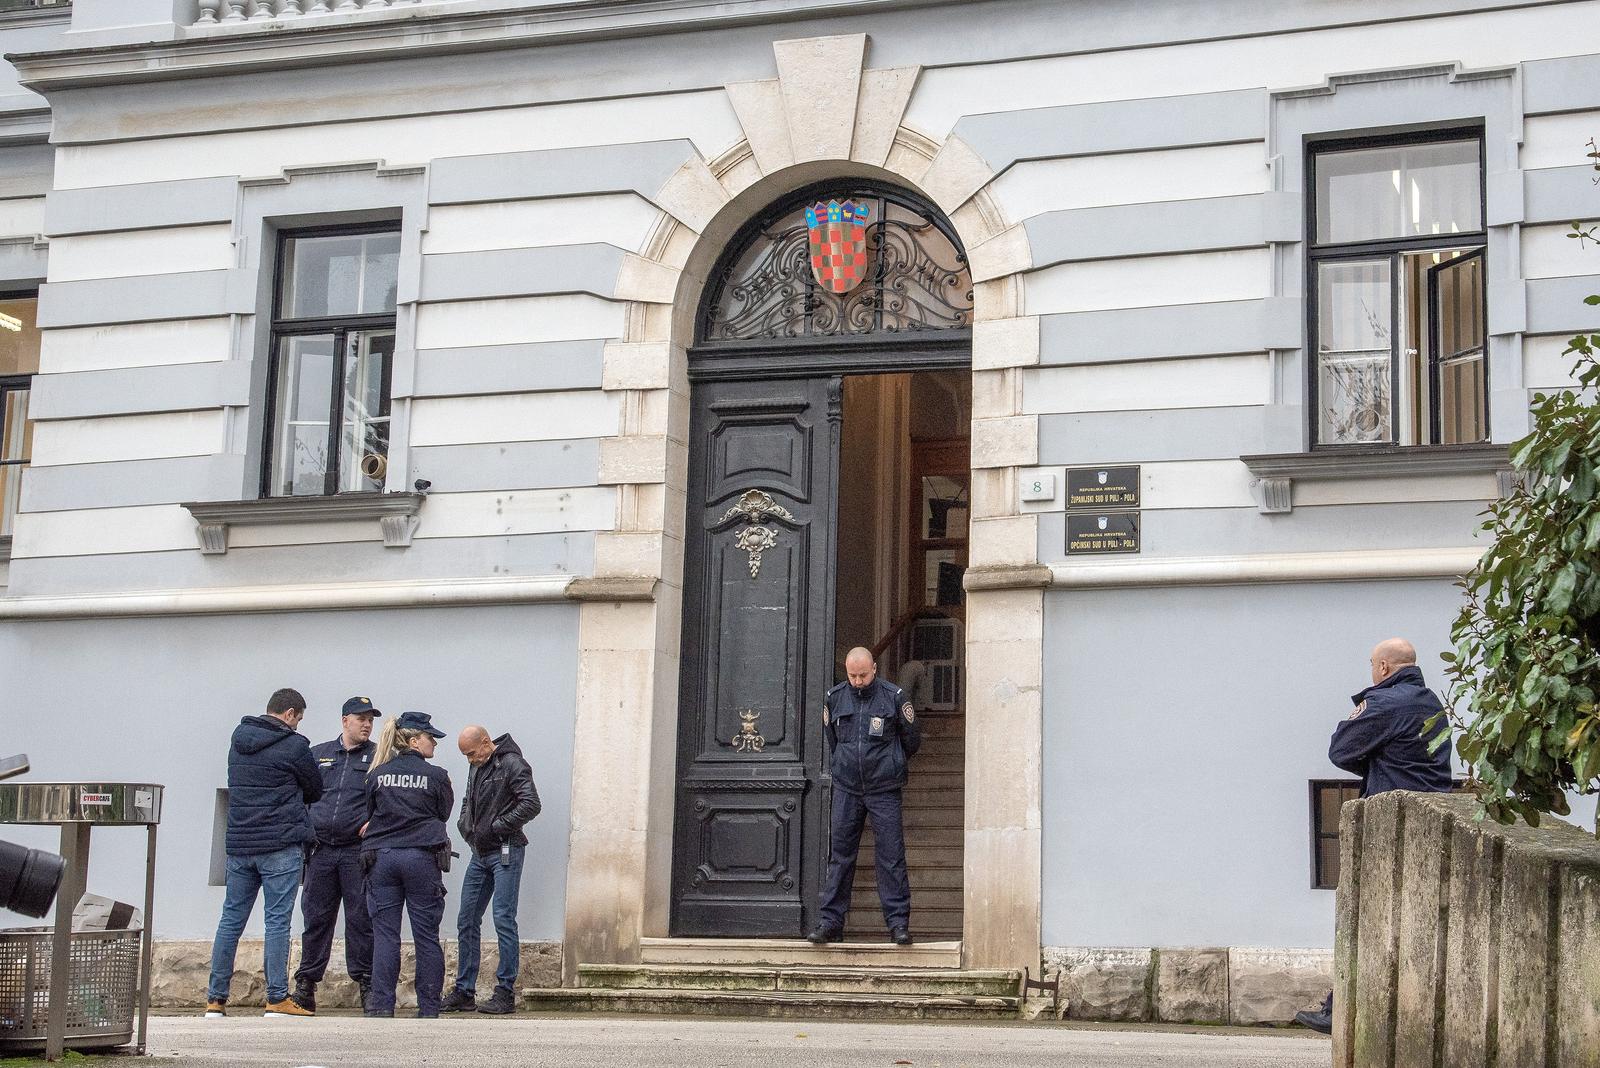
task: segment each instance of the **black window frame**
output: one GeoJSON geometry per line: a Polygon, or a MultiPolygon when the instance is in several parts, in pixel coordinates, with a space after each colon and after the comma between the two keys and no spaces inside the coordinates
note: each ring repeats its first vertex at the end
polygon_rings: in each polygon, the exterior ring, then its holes
{"type": "MultiPolygon", "coordinates": [[[[28,374],[12,375],[0,375],[0,442],[4,441],[4,393],[21,390],[29,392],[31,405],[31,394],[34,388],[34,379],[39,376],[36,371],[28,374]]],[[[0,290],[0,303],[30,300],[35,301],[35,324],[33,329],[37,332],[37,304],[40,290],[33,288],[14,290],[0,290]]],[[[0,455],[0,466],[25,468],[31,465],[31,449],[30,455],[19,460],[8,460],[0,455]]],[[[0,545],[9,545],[14,535],[0,534],[0,545]]],[[[24,418],[24,423],[33,422],[28,418],[24,418]]]]}
{"type": "MultiPolygon", "coordinates": [[[[1311,851],[1311,871],[1310,888],[1314,890],[1337,890],[1337,880],[1328,882],[1322,869],[1320,843],[1325,840],[1339,842],[1340,830],[1337,822],[1331,831],[1321,827],[1320,790],[1331,788],[1354,790],[1354,797],[1345,800],[1360,799],[1361,780],[1344,778],[1308,779],[1310,845],[1311,851]]],[[[1464,792],[1468,784],[1466,779],[1452,778],[1452,792],[1464,792]]],[[[1345,802],[1341,802],[1340,813],[1345,802]]]]}
{"type": "MultiPolygon", "coordinates": [[[[1319,442],[1320,426],[1319,385],[1321,371],[1319,325],[1320,263],[1389,258],[1391,291],[1401,283],[1400,256],[1457,247],[1482,258],[1485,284],[1484,315],[1484,409],[1485,441],[1489,440],[1489,379],[1487,310],[1488,252],[1488,215],[1486,189],[1486,131],[1481,123],[1424,130],[1308,139],[1304,146],[1305,204],[1305,301],[1307,352],[1307,408],[1311,449],[1326,452],[1380,448],[1453,448],[1482,443],[1438,444],[1440,416],[1438,392],[1435,384],[1437,352],[1429,352],[1430,397],[1426,421],[1428,440],[1403,446],[1399,440],[1399,379],[1402,361],[1400,302],[1391,299],[1390,318],[1391,355],[1390,394],[1391,442],[1319,442]],[[1429,144],[1469,140],[1477,142],[1480,230],[1448,235],[1425,235],[1319,245],[1317,237],[1318,207],[1317,157],[1341,151],[1429,144]]],[[[1432,307],[1428,314],[1430,335],[1436,329],[1432,307]]]]}
{"type": "MultiPolygon", "coordinates": [[[[342,355],[350,333],[397,331],[398,311],[378,314],[283,318],[284,279],[289,259],[287,246],[290,241],[330,237],[371,236],[402,233],[399,219],[377,223],[357,223],[286,229],[277,232],[272,289],[272,318],[269,334],[259,495],[260,499],[312,499],[315,495],[274,494],[273,476],[278,444],[278,382],[283,339],[329,333],[333,336],[332,387],[330,394],[329,449],[322,496],[333,497],[361,491],[339,491],[339,442],[343,429],[342,355]]],[[[392,358],[383,379],[380,410],[392,416],[392,358]]]]}
{"type": "Polygon", "coordinates": [[[1351,790],[1355,798],[1359,797],[1361,782],[1355,779],[1311,779],[1307,785],[1310,805],[1310,821],[1311,875],[1310,888],[1314,890],[1336,890],[1338,883],[1336,878],[1329,882],[1323,869],[1321,845],[1324,840],[1338,843],[1340,835],[1337,821],[1331,831],[1322,827],[1321,814],[1321,796],[1323,791],[1330,789],[1351,790]]]}

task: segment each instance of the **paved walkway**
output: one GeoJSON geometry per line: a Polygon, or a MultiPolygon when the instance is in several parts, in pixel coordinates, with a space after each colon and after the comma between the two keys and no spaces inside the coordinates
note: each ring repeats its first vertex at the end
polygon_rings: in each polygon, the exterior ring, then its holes
{"type": "Polygon", "coordinates": [[[239,1016],[215,1022],[189,1016],[152,1018],[150,1050],[160,1065],[187,1068],[457,1068],[678,1068],[1031,1068],[1326,1068],[1331,1061],[1328,1041],[1302,1031],[1186,1030],[1137,1031],[1049,1024],[884,1023],[596,1016],[519,1016],[511,1018],[449,1017],[436,1021],[372,1021],[351,1017],[290,1020],[239,1016]]]}

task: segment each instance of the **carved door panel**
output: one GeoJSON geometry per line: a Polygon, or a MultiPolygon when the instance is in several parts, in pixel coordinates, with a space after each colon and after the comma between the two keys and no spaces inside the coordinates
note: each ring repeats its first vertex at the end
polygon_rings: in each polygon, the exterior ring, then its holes
{"type": "Polygon", "coordinates": [[[679,935],[798,937],[813,914],[826,842],[824,750],[819,709],[831,680],[839,378],[703,383],[694,384],[686,535],[672,930],[679,935]]]}

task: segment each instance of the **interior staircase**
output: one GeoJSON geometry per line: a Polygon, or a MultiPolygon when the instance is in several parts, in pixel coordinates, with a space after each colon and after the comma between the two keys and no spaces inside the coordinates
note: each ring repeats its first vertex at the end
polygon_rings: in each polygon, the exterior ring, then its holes
{"type": "Polygon", "coordinates": [[[905,1018],[1014,1018],[1019,1012],[1022,973],[1013,971],[961,971],[959,942],[922,943],[905,948],[884,943],[815,946],[799,940],[644,939],[640,965],[580,965],[576,988],[524,990],[524,1001],[530,1010],[559,1012],[596,1011],[657,1014],[870,1019],[905,1018]]]}
{"type": "MultiPolygon", "coordinates": [[[[918,940],[959,941],[962,937],[963,836],[964,830],[964,713],[927,711],[919,714],[924,738],[921,749],[911,762],[908,784],[903,794],[903,818],[912,895],[912,934],[918,940]]],[[[873,840],[869,825],[861,845],[846,926],[846,939],[872,941],[888,938],[877,891],[873,855],[873,840]]]]}

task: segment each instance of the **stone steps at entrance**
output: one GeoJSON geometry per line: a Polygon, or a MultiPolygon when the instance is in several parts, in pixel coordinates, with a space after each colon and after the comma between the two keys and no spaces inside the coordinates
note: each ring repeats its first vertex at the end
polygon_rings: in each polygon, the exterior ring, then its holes
{"type": "MultiPolygon", "coordinates": [[[[914,888],[911,916],[911,928],[914,938],[932,938],[961,931],[963,912],[958,891],[954,905],[918,905],[918,893],[914,888]]],[[[887,938],[881,906],[875,891],[864,895],[858,892],[852,895],[851,906],[846,915],[846,934],[853,935],[859,931],[863,937],[887,938]]]]}
{"type": "MultiPolygon", "coordinates": [[[[960,891],[963,885],[963,869],[958,857],[955,863],[934,865],[930,864],[910,866],[910,874],[913,890],[951,890],[960,891]]],[[[876,876],[869,855],[858,864],[855,878],[852,885],[856,893],[865,892],[876,894],[876,876]]]]}
{"type": "Polygon", "coordinates": [[[527,989],[523,993],[526,1008],[535,1011],[562,1012],[594,1011],[637,1014],[732,1016],[808,1019],[850,1019],[876,1021],[886,1019],[1010,1019],[1018,1016],[1019,998],[980,997],[804,993],[794,992],[730,992],[661,990],[527,989]]]}
{"type": "Polygon", "coordinates": [[[801,967],[867,966],[884,965],[900,968],[960,968],[960,943],[956,941],[923,943],[904,948],[886,943],[847,943],[819,946],[797,939],[643,938],[641,942],[641,960],[647,964],[674,964],[771,965],[801,967]]]}
{"type": "MultiPolygon", "coordinates": [[[[939,888],[920,885],[913,872],[912,885],[912,909],[914,918],[923,914],[925,910],[934,909],[961,911],[963,891],[960,886],[939,888]]],[[[864,879],[858,876],[852,885],[852,898],[851,913],[870,905],[875,916],[880,911],[875,877],[870,875],[864,879]]]]}
{"type": "Polygon", "coordinates": [[[578,987],[594,989],[699,989],[729,991],[773,991],[840,994],[880,994],[930,996],[944,995],[1015,997],[1021,976],[1013,971],[966,971],[951,969],[918,969],[879,967],[811,967],[676,965],[640,965],[583,965],[579,967],[578,987]]]}
{"type": "Polygon", "coordinates": [[[1019,1010],[1020,972],[959,970],[959,942],[900,947],[886,943],[815,946],[799,940],[644,939],[641,965],[579,965],[577,989],[530,989],[522,992],[529,1009],[541,1011],[599,1011],[685,1015],[733,1015],[775,1017],[868,1019],[901,1018],[1014,1018],[1019,1010]]]}

